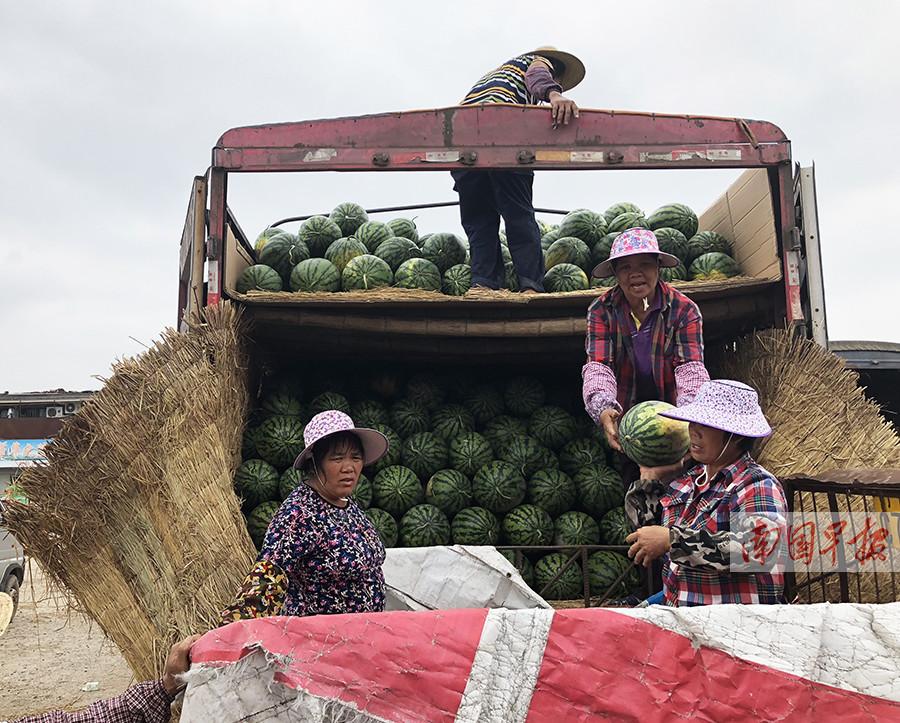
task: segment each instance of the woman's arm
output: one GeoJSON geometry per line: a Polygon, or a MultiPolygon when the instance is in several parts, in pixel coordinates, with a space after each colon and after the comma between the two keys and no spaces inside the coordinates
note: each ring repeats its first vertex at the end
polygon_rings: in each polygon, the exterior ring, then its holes
{"type": "Polygon", "coordinates": [[[688,457],[684,461],[670,466],[652,468],[640,467],[640,478],[631,483],[625,495],[625,508],[626,514],[632,526],[636,529],[650,525],[657,525],[661,517],[661,507],[660,500],[667,492],[672,481],[677,477],[684,473],[688,457]]]}
{"type": "Polygon", "coordinates": [[[690,301],[679,316],[678,327],[675,339],[675,356],[673,361],[676,387],[676,405],[683,405],[692,402],[700,388],[710,377],[704,363],[704,353],[702,319],[699,309],[690,301]]]}

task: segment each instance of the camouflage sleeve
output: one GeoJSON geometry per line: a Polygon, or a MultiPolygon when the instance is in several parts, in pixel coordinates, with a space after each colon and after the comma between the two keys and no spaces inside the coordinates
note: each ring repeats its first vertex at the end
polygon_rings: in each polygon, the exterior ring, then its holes
{"type": "Polygon", "coordinates": [[[631,483],[626,493],[624,503],[626,514],[633,528],[638,529],[643,526],[659,524],[661,517],[661,508],[660,499],[667,492],[668,484],[659,480],[649,479],[637,479],[631,483]]]}
{"type": "Polygon", "coordinates": [[[768,572],[779,561],[785,520],[771,515],[757,514],[742,516],[738,522],[738,532],[727,531],[711,532],[705,529],[696,530],[683,526],[674,525],[670,529],[671,548],[669,554],[671,561],[680,565],[710,568],[719,572],[768,572]]]}

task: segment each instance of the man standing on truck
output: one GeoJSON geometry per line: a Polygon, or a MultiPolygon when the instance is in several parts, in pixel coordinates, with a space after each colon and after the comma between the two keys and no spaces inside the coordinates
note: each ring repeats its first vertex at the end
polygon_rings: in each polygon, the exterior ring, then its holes
{"type": "MultiPolygon", "coordinates": [[[[504,219],[508,245],[521,290],[526,293],[543,292],[544,261],[540,241],[540,231],[535,219],[532,197],[533,170],[460,170],[451,172],[459,195],[461,222],[469,239],[473,287],[500,289],[503,285],[505,270],[500,248],[499,231],[500,216],[504,219]]],[[[512,59],[486,74],[471,88],[460,105],[503,103],[526,105],[549,102],[552,127],[567,125],[579,116],[576,104],[561,94],[579,83],[585,75],[584,64],[574,55],[549,47],[542,47],[512,59]]]]}

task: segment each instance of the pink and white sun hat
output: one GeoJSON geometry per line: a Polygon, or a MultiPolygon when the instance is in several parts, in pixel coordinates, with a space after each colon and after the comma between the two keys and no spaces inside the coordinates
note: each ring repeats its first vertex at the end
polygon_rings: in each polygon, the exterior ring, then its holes
{"type": "Polygon", "coordinates": [[[619,234],[613,241],[609,258],[596,266],[592,272],[592,276],[600,278],[614,276],[612,262],[620,258],[633,255],[650,253],[658,255],[660,266],[665,267],[676,267],[680,262],[678,258],[670,254],[660,251],[657,238],[652,231],[641,228],[631,228],[619,234]]]}
{"type": "Polygon", "coordinates": [[[757,392],[751,387],[740,382],[722,379],[708,381],[703,384],[694,400],[688,404],[659,413],[660,416],[700,424],[734,434],[754,438],[768,437],[772,430],[759,405],[757,392]]]}
{"type": "Polygon", "coordinates": [[[379,460],[387,452],[389,444],[386,436],[376,430],[368,428],[356,428],[350,416],[338,410],[327,410],[314,416],[304,428],[304,440],[306,447],[298,456],[293,465],[294,469],[299,469],[312,455],[312,450],[315,443],[327,437],[340,432],[351,432],[359,438],[363,448],[364,466],[368,466],[379,460]]]}

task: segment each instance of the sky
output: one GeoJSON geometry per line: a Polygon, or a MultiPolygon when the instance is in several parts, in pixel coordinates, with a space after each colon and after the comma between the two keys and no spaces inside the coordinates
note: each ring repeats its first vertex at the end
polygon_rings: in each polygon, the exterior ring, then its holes
{"type": "MultiPolygon", "coordinates": [[[[0,365],[0,390],[95,389],[116,359],[141,352],[176,318],[178,248],[192,178],[206,170],[215,140],[230,127],[453,105],[482,73],[520,52],[548,44],[576,53],[587,66],[586,80],[568,94],[582,107],[757,118],[776,122],[792,139],[794,160],[816,168],[829,338],[900,341],[900,322],[895,311],[897,245],[891,214],[900,198],[900,132],[900,56],[894,31],[900,22],[900,4],[885,1],[854,4],[811,2],[569,2],[406,2],[160,2],[137,4],[113,2],[40,2],[0,3],[0,144],[5,172],[0,173],[0,301],[5,327],[0,365]]],[[[455,200],[447,173],[419,174],[280,174],[237,178],[230,187],[232,209],[251,237],[276,218],[328,211],[343,200],[371,206],[455,200]]],[[[648,210],[675,199],[701,210],[715,200],[736,174],[721,171],[555,174],[535,181],[536,206],[603,209],[615,201],[632,200],[648,210]]],[[[457,211],[452,209],[419,214],[420,230],[458,230],[457,211]]]]}

